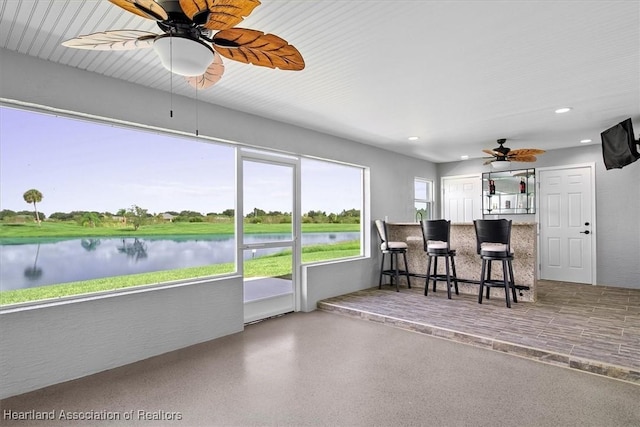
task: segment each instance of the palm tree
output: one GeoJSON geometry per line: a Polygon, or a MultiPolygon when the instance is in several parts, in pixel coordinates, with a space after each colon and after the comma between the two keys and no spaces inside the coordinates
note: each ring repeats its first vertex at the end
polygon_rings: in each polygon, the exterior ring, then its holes
{"type": "Polygon", "coordinates": [[[37,203],[42,201],[43,197],[42,193],[36,189],[31,189],[26,191],[23,195],[24,201],[30,204],[33,203],[35,214],[35,218],[39,226],[41,223],[37,209],[36,204],[37,203]]]}
{"type": "Polygon", "coordinates": [[[88,225],[92,227],[96,227],[101,221],[99,215],[95,212],[85,212],[82,216],[80,220],[80,222],[82,226],[86,226],[88,225]]]}

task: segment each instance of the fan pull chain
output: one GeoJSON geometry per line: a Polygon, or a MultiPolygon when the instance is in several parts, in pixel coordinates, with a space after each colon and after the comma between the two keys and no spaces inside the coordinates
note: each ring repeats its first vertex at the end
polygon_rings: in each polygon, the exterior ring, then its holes
{"type": "Polygon", "coordinates": [[[198,96],[198,86],[197,81],[195,86],[196,92],[196,128],[195,135],[198,136],[199,136],[199,132],[198,128],[199,123],[198,108],[199,101],[198,96]]]}
{"type": "Polygon", "coordinates": [[[173,62],[172,57],[173,49],[172,38],[172,34],[170,31],[169,35],[170,45],[170,118],[173,118],[173,73],[172,68],[173,62]]]}

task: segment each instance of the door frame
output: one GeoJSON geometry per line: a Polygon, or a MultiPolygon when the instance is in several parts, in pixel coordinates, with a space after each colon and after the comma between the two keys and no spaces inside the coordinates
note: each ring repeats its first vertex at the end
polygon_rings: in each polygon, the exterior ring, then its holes
{"type": "Polygon", "coordinates": [[[537,232],[537,277],[541,278],[541,272],[542,248],[540,236],[541,236],[540,217],[540,199],[542,180],[540,177],[540,172],[558,170],[568,170],[582,168],[590,168],[591,200],[591,233],[592,237],[591,242],[591,285],[597,285],[597,229],[596,208],[596,184],[595,175],[596,173],[595,162],[584,163],[534,168],[536,171],[536,212],[535,217],[537,232]]]}
{"type": "MultiPolygon", "coordinates": [[[[236,259],[237,273],[244,279],[244,260],[243,255],[245,250],[243,221],[244,217],[244,191],[243,164],[245,160],[280,166],[292,167],[293,171],[293,179],[292,186],[293,190],[292,223],[292,265],[293,311],[301,311],[301,285],[300,281],[301,261],[300,237],[301,233],[301,161],[299,157],[288,155],[281,155],[264,151],[238,147],[236,151],[236,200],[235,207],[236,259]]],[[[272,245],[263,243],[261,247],[268,247],[272,245]]]]}

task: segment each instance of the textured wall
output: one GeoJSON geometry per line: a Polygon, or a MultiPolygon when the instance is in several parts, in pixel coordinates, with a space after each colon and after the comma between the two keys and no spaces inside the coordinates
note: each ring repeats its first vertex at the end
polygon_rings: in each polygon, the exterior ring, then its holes
{"type": "Polygon", "coordinates": [[[13,309],[0,314],[2,345],[0,353],[0,399],[123,365],[243,330],[243,312],[242,279],[237,277],[228,279],[167,288],[116,294],[101,298],[90,298],[28,309],[13,309]]]}

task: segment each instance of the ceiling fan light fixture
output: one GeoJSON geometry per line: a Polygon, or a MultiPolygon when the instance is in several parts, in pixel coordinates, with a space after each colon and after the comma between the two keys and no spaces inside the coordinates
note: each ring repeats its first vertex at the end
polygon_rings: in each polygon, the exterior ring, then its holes
{"type": "Polygon", "coordinates": [[[508,169],[509,169],[511,162],[508,160],[496,160],[491,163],[491,165],[494,170],[498,170],[502,171],[508,169]]]}
{"type": "Polygon", "coordinates": [[[199,76],[205,73],[205,72],[214,59],[214,53],[211,47],[201,41],[185,37],[179,36],[162,35],[155,40],[153,47],[163,66],[168,70],[176,74],[184,76],[199,76]]]}

